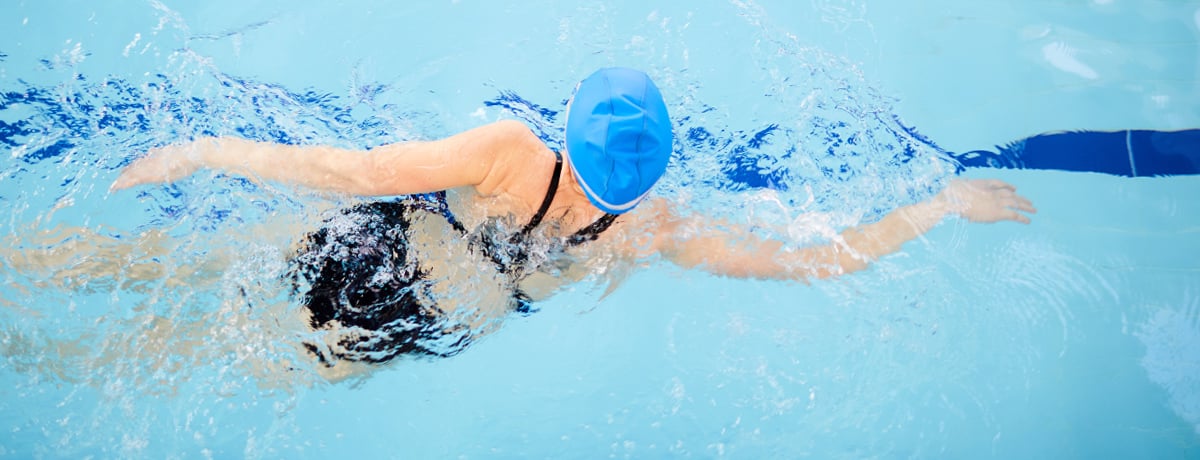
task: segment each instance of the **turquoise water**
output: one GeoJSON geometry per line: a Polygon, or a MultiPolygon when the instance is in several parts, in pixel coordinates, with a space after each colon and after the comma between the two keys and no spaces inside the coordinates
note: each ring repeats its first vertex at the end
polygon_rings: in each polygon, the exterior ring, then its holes
{"type": "Polygon", "coordinates": [[[204,133],[356,146],[441,136],[499,118],[521,118],[556,143],[557,112],[577,80],[599,65],[643,67],[661,83],[686,142],[659,192],[701,212],[787,225],[795,245],[820,239],[821,231],[871,220],[890,208],[923,198],[955,170],[939,150],[903,128],[911,126],[949,152],[985,148],[1046,131],[1085,129],[1179,129],[1200,127],[1197,81],[1200,4],[1184,2],[928,2],[913,6],[880,1],[738,2],[697,6],[615,2],[581,7],[548,2],[516,5],[463,1],[397,6],[391,2],[174,4],[165,2],[8,4],[0,18],[0,119],[8,128],[0,198],[8,210],[5,247],[27,247],[60,227],[86,226],[118,240],[155,228],[170,234],[170,251],[150,263],[169,274],[227,249],[238,254],[234,269],[210,286],[138,283],[71,272],[64,278],[2,264],[0,395],[0,455],[11,457],[443,457],[1026,458],[1187,458],[1200,455],[1200,250],[1196,177],[1128,178],[1055,171],[970,170],[969,176],[1008,179],[1040,208],[1033,224],[970,225],[951,220],[865,272],[810,284],[722,279],[661,264],[638,270],[607,297],[602,286],[579,285],[541,304],[537,315],[508,319],[500,330],[450,360],[397,362],[350,383],[322,384],[304,369],[259,375],[253,363],[294,358],[273,292],[263,287],[290,241],[244,230],[287,214],[313,219],[330,198],[203,174],[178,185],[110,195],[106,190],[118,167],[149,147],[204,133]],[[773,195],[723,172],[741,157],[787,186],[773,195]],[[203,337],[152,334],[155,317],[195,326],[203,337]],[[830,147],[835,134],[861,143],[830,147]]]}

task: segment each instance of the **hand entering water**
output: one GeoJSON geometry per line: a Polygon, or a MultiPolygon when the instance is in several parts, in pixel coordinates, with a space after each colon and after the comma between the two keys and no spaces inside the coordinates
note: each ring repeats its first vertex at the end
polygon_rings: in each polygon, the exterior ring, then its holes
{"type": "Polygon", "coordinates": [[[156,183],[169,183],[189,176],[197,171],[201,164],[201,149],[212,143],[212,140],[199,140],[193,142],[162,147],[152,149],[144,156],[136,160],[124,169],[110,187],[110,191],[117,191],[143,184],[156,183]]]}
{"type": "Polygon", "coordinates": [[[1030,223],[1029,217],[1022,213],[1037,213],[1030,200],[1017,194],[1014,185],[995,179],[955,179],[934,199],[951,212],[976,223],[991,223],[1009,220],[1026,224],[1030,223]]]}

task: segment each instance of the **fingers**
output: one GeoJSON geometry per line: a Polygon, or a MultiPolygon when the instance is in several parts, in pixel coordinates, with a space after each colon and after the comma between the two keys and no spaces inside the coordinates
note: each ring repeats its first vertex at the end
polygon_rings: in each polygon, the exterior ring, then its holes
{"type": "Polygon", "coordinates": [[[1037,212],[1031,201],[1026,198],[1015,193],[1014,189],[1008,188],[1004,188],[999,194],[1001,198],[999,202],[1005,210],[1003,214],[1004,219],[1011,220],[1026,224],[1030,223],[1030,219],[1023,213],[1034,214],[1037,212]]]}
{"type": "Polygon", "coordinates": [[[111,192],[116,192],[149,182],[143,178],[136,178],[126,174],[122,174],[110,185],[109,190],[111,192]]]}
{"type": "Polygon", "coordinates": [[[1029,199],[1018,194],[1015,186],[1002,180],[992,179],[957,179],[950,184],[944,194],[952,201],[956,199],[962,203],[961,209],[955,212],[973,222],[991,222],[1010,221],[1028,224],[1032,222],[1028,214],[1036,214],[1037,210],[1029,199]]]}
{"type": "Polygon", "coordinates": [[[1021,196],[1015,196],[1015,202],[1008,207],[1028,213],[1035,214],[1037,213],[1036,208],[1032,205],[1031,201],[1021,196]]]}
{"type": "Polygon", "coordinates": [[[191,174],[198,166],[194,160],[176,147],[168,146],[149,150],[146,155],[135,160],[125,167],[110,187],[111,191],[116,191],[144,184],[155,183],[168,183],[191,174]]]}
{"type": "Polygon", "coordinates": [[[1036,213],[1037,211],[1029,199],[1016,193],[1016,187],[1009,183],[996,179],[981,179],[976,182],[990,191],[1004,207],[1027,213],[1036,213]]]}
{"type": "Polygon", "coordinates": [[[1006,210],[1004,218],[1025,224],[1030,224],[1030,218],[1023,213],[1034,214],[1037,212],[1036,208],[1032,205],[1031,201],[1021,196],[1011,192],[1011,196],[1004,203],[1006,210]]]}
{"type": "Polygon", "coordinates": [[[996,179],[985,179],[981,181],[984,186],[992,190],[1005,190],[1011,192],[1015,192],[1016,188],[1012,185],[1006,182],[996,179]]]}
{"type": "Polygon", "coordinates": [[[119,176],[109,187],[109,191],[112,192],[123,190],[132,186],[131,180],[128,179],[123,176],[119,176]]]}
{"type": "Polygon", "coordinates": [[[1010,209],[1005,212],[1004,217],[1005,219],[1018,222],[1024,224],[1028,224],[1031,222],[1029,217],[1013,209],[1010,209]]]}
{"type": "Polygon", "coordinates": [[[130,165],[125,168],[109,187],[109,191],[120,191],[140,184],[146,182],[144,175],[139,173],[139,160],[130,165]]]}
{"type": "Polygon", "coordinates": [[[1003,194],[1006,200],[1006,207],[1028,213],[1036,213],[1037,211],[1030,200],[1025,197],[1020,195],[1015,192],[1015,187],[1008,184],[1004,184],[1008,186],[1004,188],[1003,194]]]}
{"type": "Polygon", "coordinates": [[[1015,189],[1007,187],[996,192],[998,196],[998,201],[1005,207],[1029,213],[1036,213],[1036,210],[1029,199],[1015,193],[1015,189]]]}

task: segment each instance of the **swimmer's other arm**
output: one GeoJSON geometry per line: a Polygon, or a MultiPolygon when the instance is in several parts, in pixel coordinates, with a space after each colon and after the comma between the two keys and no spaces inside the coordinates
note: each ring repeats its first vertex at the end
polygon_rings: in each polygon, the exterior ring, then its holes
{"type": "Polygon", "coordinates": [[[990,223],[1003,221],[1030,222],[1027,214],[1037,212],[1029,200],[1017,194],[1013,186],[998,180],[958,180],[953,181],[941,192],[930,200],[896,209],[876,222],[844,230],[837,241],[824,245],[795,249],[785,249],[782,241],[764,239],[747,231],[718,228],[698,229],[701,225],[680,221],[665,223],[663,232],[655,238],[655,246],[664,257],[685,268],[700,268],[718,275],[744,278],[801,280],[829,278],[865,269],[873,261],[898,251],[903,244],[921,236],[938,224],[948,215],[958,215],[972,222],[990,223]]]}
{"type": "Polygon", "coordinates": [[[203,167],[256,180],[287,183],[322,190],[365,196],[400,195],[431,192],[469,185],[478,186],[488,182],[498,158],[507,155],[520,155],[541,144],[530,144],[538,139],[521,123],[509,120],[478,127],[441,140],[407,142],[384,145],[363,151],[324,146],[298,146],[259,142],[230,137],[198,139],[192,142],[153,149],[127,167],[111,186],[112,191],[143,184],[172,182],[187,177],[203,167]]]}

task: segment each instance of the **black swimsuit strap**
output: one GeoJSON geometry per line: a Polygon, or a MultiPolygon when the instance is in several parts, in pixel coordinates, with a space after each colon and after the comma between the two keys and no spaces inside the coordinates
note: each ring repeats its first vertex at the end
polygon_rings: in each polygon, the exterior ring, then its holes
{"type": "Polygon", "coordinates": [[[606,214],[588,226],[580,230],[568,238],[566,245],[573,246],[592,241],[598,238],[600,234],[609,228],[614,222],[617,217],[615,214],[606,214]]]}
{"type": "MultiPolygon", "coordinates": [[[[514,237],[513,242],[522,240],[542,222],[552,203],[558,187],[563,164],[561,152],[555,151],[556,163],[550,184],[545,197],[537,212],[527,225],[514,237]]],[[[567,245],[576,245],[595,240],[600,234],[611,226],[617,215],[606,214],[596,221],[567,238],[567,245]]]]}
{"type": "MultiPolygon", "coordinates": [[[[517,247],[517,254],[507,263],[495,252],[485,247],[484,251],[498,266],[501,272],[511,274],[516,267],[525,263],[528,259],[528,254],[524,246],[525,240],[532,231],[542,222],[552,203],[559,185],[563,166],[563,159],[560,152],[555,150],[556,162],[552,177],[545,198],[535,215],[519,233],[513,235],[509,243],[517,247]]],[[[567,238],[566,245],[571,246],[594,240],[605,230],[611,226],[617,216],[607,213],[595,222],[567,238]]],[[[529,314],[536,310],[532,305],[532,301],[526,293],[515,284],[518,280],[514,280],[513,297],[516,302],[515,311],[524,314],[529,314]]]]}
{"type": "Polygon", "coordinates": [[[550,184],[545,197],[538,211],[530,221],[515,237],[519,239],[523,239],[542,222],[552,203],[556,193],[560,180],[560,175],[562,171],[563,161],[562,156],[559,152],[555,151],[556,161],[550,184]]]}

